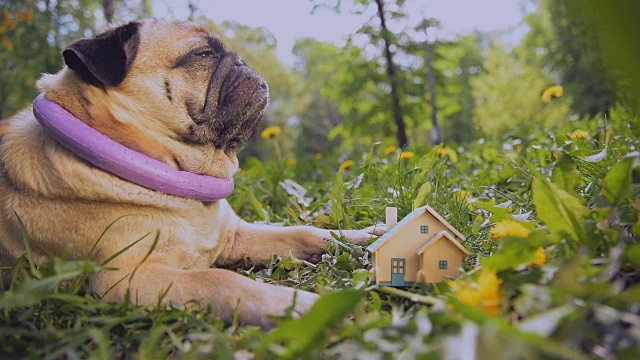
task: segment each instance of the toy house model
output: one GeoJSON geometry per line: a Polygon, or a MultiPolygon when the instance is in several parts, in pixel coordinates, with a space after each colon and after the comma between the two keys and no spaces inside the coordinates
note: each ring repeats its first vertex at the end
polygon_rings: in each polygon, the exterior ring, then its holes
{"type": "Polygon", "coordinates": [[[430,283],[441,282],[444,276],[450,277],[458,275],[458,269],[462,267],[464,257],[470,254],[461,244],[466,238],[428,205],[417,209],[397,223],[397,208],[390,207],[386,209],[386,222],[387,232],[367,248],[372,254],[372,281],[379,285],[392,286],[408,286],[418,283],[430,283]]]}

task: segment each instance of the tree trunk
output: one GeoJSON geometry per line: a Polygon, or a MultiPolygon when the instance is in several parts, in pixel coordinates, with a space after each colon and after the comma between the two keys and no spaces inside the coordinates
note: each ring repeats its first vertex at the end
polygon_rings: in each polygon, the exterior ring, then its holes
{"type": "Polygon", "coordinates": [[[195,13],[198,9],[198,6],[197,1],[191,0],[189,0],[188,3],[189,13],[188,20],[190,21],[194,21],[195,19],[195,13]]]}
{"type": "Polygon", "coordinates": [[[390,48],[391,42],[390,33],[386,25],[383,0],[376,0],[378,11],[378,15],[381,21],[382,35],[384,41],[386,61],[387,61],[387,73],[390,81],[393,111],[394,118],[397,128],[397,135],[399,148],[403,148],[408,144],[406,134],[405,128],[398,91],[398,82],[392,55],[390,48]]]}
{"type": "Polygon", "coordinates": [[[115,11],[115,7],[113,1],[114,0],[102,0],[103,9],[104,13],[104,17],[107,22],[108,23],[112,23],[113,21],[115,11]]]}
{"type": "MultiPolygon", "coordinates": [[[[431,138],[433,144],[436,145],[440,144],[442,141],[438,124],[437,117],[436,95],[435,86],[435,77],[433,65],[432,47],[427,38],[425,41],[425,61],[427,66],[430,98],[430,103],[432,111],[431,116],[432,123],[431,138]]],[[[426,28],[425,33],[426,35],[426,28]]]]}

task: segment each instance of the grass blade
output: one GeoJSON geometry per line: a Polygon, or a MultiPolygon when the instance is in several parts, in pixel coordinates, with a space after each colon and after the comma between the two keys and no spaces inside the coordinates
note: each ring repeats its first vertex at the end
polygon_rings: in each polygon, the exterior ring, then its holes
{"type": "Polygon", "coordinates": [[[32,251],[30,246],[30,242],[26,230],[26,228],[21,218],[15,210],[14,212],[19,224],[25,247],[31,273],[31,275],[37,278],[41,278],[41,274],[39,272],[33,259],[32,251]]]}
{"type": "Polygon", "coordinates": [[[100,265],[104,266],[135,245],[139,242],[146,238],[147,236],[151,234],[151,232],[148,232],[143,236],[127,246],[117,252],[111,256],[100,265]]]}

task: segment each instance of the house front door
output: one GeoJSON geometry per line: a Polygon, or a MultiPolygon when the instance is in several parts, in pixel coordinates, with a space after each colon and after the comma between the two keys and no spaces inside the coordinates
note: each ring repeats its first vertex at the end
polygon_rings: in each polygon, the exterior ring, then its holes
{"type": "Polygon", "coordinates": [[[391,286],[405,286],[405,274],[406,260],[403,258],[392,258],[391,261],[392,262],[391,267],[391,286]]]}

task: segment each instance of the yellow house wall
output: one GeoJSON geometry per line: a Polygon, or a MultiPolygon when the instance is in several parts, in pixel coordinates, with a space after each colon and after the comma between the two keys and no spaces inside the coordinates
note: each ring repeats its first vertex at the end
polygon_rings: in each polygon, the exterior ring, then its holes
{"type": "Polygon", "coordinates": [[[443,238],[430,246],[423,252],[421,262],[423,278],[418,280],[430,283],[441,282],[443,281],[442,277],[445,276],[450,277],[457,276],[459,273],[458,269],[462,266],[463,253],[451,242],[447,239],[443,238]],[[448,260],[448,269],[439,269],[439,260],[448,260]]]}
{"type": "Polygon", "coordinates": [[[447,228],[426,211],[425,213],[414,219],[402,228],[390,239],[375,252],[375,274],[377,282],[391,282],[391,258],[406,258],[405,282],[415,282],[420,280],[416,277],[419,270],[419,260],[416,251],[438,232],[447,228]],[[429,234],[420,234],[420,225],[429,225],[429,234]]]}

